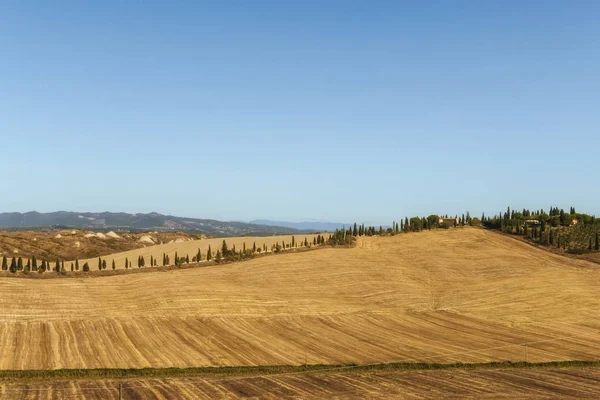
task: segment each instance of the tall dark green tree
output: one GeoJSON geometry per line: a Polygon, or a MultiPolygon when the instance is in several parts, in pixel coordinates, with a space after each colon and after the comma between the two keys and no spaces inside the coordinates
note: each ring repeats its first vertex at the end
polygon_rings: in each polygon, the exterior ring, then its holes
{"type": "Polygon", "coordinates": [[[15,258],[13,257],[12,256],[10,267],[9,269],[11,273],[15,273],[17,270],[17,263],[15,258]]]}
{"type": "Polygon", "coordinates": [[[125,263],[125,269],[128,269],[129,268],[129,264],[128,259],[126,256],[125,263]]]}
{"type": "Polygon", "coordinates": [[[255,253],[256,253],[257,248],[256,246],[256,242],[253,242],[253,248],[252,252],[255,253]]]}
{"type": "Polygon", "coordinates": [[[228,246],[225,239],[224,241],[223,239],[221,249],[221,255],[222,257],[226,257],[229,253],[228,246]]]}
{"type": "Polygon", "coordinates": [[[212,257],[212,255],[211,246],[209,245],[207,252],[207,261],[211,261],[212,257]]]}
{"type": "Polygon", "coordinates": [[[31,261],[32,260],[28,259],[25,267],[25,270],[29,272],[30,270],[31,272],[31,261]]]}
{"type": "Polygon", "coordinates": [[[75,267],[76,271],[79,271],[79,262],[77,258],[75,261],[75,267]]]}
{"type": "Polygon", "coordinates": [[[19,257],[17,261],[17,269],[18,271],[22,271],[23,269],[23,262],[22,257],[19,257]]]}
{"type": "Polygon", "coordinates": [[[179,253],[175,252],[175,257],[173,258],[175,258],[174,262],[176,266],[179,265],[179,261],[178,254],[179,253]]]}
{"type": "Polygon", "coordinates": [[[55,270],[58,274],[61,270],[60,265],[60,262],[58,258],[57,257],[55,264],[55,270]]]}
{"type": "Polygon", "coordinates": [[[105,259],[103,260],[102,261],[102,268],[104,271],[107,267],[107,264],[105,259]]]}
{"type": "Polygon", "coordinates": [[[2,259],[2,270],[6,271],[7,269],[8,271],[8,266],[7,257],[4,255],[2,259]]]}
{"type": "Polygon", "coordinates": [[[114,259],[112,261],[112,269],[115,270],[116,269],[116,265],[114,259]]]}
{"type": "Polygon", "coordinates": [[[356,221],[353,226],[353,236],[358,236],[358,227],[356,221]]]}
{"type": "Polygon", "coordinates": [[[102,260],[99,256],[98,261],[98,269],[101,270],[102,270],[102,260]]]}

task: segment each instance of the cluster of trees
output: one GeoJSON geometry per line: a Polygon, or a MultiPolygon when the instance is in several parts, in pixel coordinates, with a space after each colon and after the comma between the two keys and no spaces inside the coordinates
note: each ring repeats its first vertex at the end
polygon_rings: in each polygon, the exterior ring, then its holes
{"type": "Polygon", "coordinates": [[[448,228],[452,226],[479,226],[481,221],[477,218],[472,218],[469,212],[460,216],[448,217],[448,215],[438,216],[440,215],[432,214],[426,217],[415,216],[410,218],[406,217],[398,222],[393,221],[391,226],[385,229],[380,225],[379,227],[354,224],[352,229],[347,231],[354,237],[361,236],[369,236],[380,235],[382,236],[413,232],[420,232],[424,230],[428,230],[442,228],[448,228]],[[451,223],[445,222],[440,224],[440,218],[452,220],[451,223]]]}
{"type": "Polygon", "coordinates": [[[545,231],[546,226],[552,227],[571,226],[575,220],[577,225],[594,225],[600,223],[595,216],[582,213],[577,213],[574,207],[571,207],[568,213],[556,207],[551,207],[547,214],[543,209],[535,210],[524,209],[520,211],[512,210],[507,206],[507,210],[491,217],[486,218],[482,216],[483,225],[489,228],[502,230],[507,233],[523,234],[524,226],[528,223],[530,226],[532,221],[538,221],[545,231]]]}
{"type": "Polygon", "coordinates": [[[507,210],[491,217],[482,216],[483,225],[488,228],[498,230],[509,234],[522,235],[542,245],[555,246],[569,252],[598,251],[600,247],[598,235],[600,231],[600,221],[595,216],[576,212],[575,207],[570,207],[569,212],[552,206],[547,213],[543,209],[537,210],[524,209],[519,211],[512,210],[507,206],[507,210]]]}
{"type": "MultiPolygon", "coordinates": [[[[59,273],[64,273],[66,272],[64,260],[56,259],[54,263],[43,259],[38,266],[38,261],[34,254],[31,259],[24,261],[22,257],[12,257],[10,267],[6,256],[2,256],[2,270],[14,273],[21,271],[28,272],[36,272],[41,273],[53,271],[59,273]]],[[[78,260],[75,261],[76,267],[71,262],[71,271],[79,268],[78,260]]],[[[87,262],[83,268],[87,267],[87,262]]]]}

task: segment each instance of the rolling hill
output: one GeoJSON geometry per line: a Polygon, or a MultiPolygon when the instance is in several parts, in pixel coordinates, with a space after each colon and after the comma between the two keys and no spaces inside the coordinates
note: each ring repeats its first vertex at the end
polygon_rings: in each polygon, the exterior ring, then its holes
{"type": "Polygon", "coordinates": [[[0,278],[0,343],[11,345],[0,360],[0,369],[115,368],[174,367],[405,362],[455,362],[596,360],[600,343],[600,271],[597,264],[555,255],[502,235],[475,228],[430,231],[389,237],[360,237],[355,248],[335,248],[265,257],[243,262],[199,268],[90,278],[42,279],[0,278]]]}

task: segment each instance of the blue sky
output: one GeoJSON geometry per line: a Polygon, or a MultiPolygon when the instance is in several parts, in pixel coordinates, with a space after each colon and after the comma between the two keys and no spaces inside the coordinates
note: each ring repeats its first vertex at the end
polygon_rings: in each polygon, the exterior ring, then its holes
{"type": "Polygon", "coordinates": [[[386,223],[405,215],[437,213],[490,213],[512,207],[547,208],[552,205],[600,214],[599,160],[600,150],[600,1],[458,1],[420,2],[385,1],[119,2],[42,1],[38,2],[5,1],[0,3],[0,132],[2,152],[0,211],[56,210],[150,212],[231,220],[262,218],[297,220],[313,219],[386,223]]]}

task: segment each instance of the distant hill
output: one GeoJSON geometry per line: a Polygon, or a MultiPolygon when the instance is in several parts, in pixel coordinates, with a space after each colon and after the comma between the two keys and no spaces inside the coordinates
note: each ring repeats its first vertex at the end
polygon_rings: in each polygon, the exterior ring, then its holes
{"type": "Polygon", "coordinates": [[[202,219],[179,217],[155,213],[135,214],[106,212],[96,213],[83,213],[62,211],[46,213],[33,212],[23,213],[0,213],[0,229],[17,228],[34,228],[57,227],[100,230],[111,229],[167,231],[180,231],[206,234],[215,236],[268,235],[283,233],[308,233],[311,229],[297,229],[292,227],[273,224],[266,224],[235,222],[227,222],[209,219],[202,219]]]}
{"type": "Polygon", "coordinates": [[[278,221],[274,221],[266,219],[260,219],[256,220],[250,221],[251,224],[256,224],[266,226],[278,226],[301,230],[322,231],[326,231],[330,232],[343,227],[348,227],[352,224],[347,223],[323,222],[298,222],[278,221]]]}

